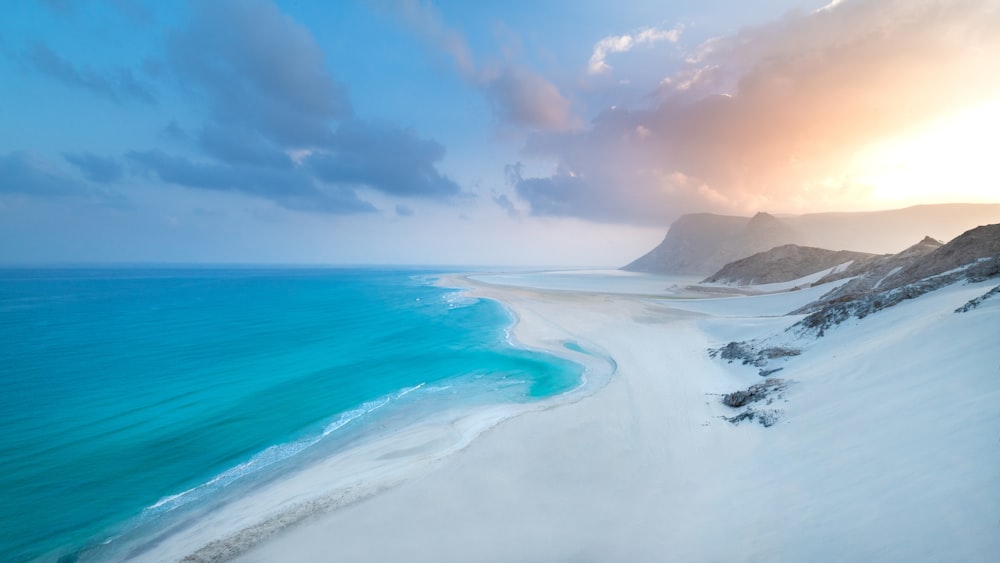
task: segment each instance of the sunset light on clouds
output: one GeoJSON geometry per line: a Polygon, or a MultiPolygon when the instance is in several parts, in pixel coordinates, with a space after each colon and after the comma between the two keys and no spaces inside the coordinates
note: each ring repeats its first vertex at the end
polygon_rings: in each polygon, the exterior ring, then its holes
{"type": "Polygon", "coordinates": [[[48,0],[5,4],[0,45],[0,107],[5,125],[0,136],[0,235],[5,239],[0,260],[13,263],[75,261],[369,263],[618,264],[655,242],[679,215],[693,212],[736,214],[872,210],[942,202],[1000,202],[1000,177],[994,155],[1000,118],[1000,5],[991,0],[802,1],[673,3],[380,1],[327,3],[277,0],[178,2],[48,0]]]}

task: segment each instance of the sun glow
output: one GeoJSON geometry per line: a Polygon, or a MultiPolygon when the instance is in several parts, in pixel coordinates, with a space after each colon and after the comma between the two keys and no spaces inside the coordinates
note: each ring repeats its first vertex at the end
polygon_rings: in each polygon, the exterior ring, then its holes
{"type": "Polygon", "coordinates": [[[953,202],[1000,202],[1000,99],[958,113],[937,121],[904,138],[894,138],[869,147],[860,154],[855,163],[855,181],[869,189],[872,200],[903,204],[953,202]]]}

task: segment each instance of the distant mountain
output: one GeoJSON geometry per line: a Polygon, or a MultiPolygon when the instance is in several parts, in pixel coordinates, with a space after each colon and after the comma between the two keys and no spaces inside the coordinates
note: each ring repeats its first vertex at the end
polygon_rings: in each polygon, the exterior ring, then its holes
{"type": "Polygon", "coordinates": [[[629,271],[693,275],[702,275],[713,272],[730,262],[779,245],[802,239],[802,236],[784,222],[766,213],[759,213],[751,218],[705,214],[684,215],[673,223],[662,243],[648,253],[622,268],[629,271]]]}
{"type": "Polygon", "coordinates": [[[895,252],[926,234],[937,239],[949,240],[976,225],[1000,222],[1000,204],[940,204],[916,206],[897,210],[850,213],[827,213],[780,217],[760,213],[752,218],[709,214],[683,215],[671,226],[662,242],[647,254],[625,266],[624,270],[664,274],[711,275],[729,263],[778,246],[788,244],[880,254],[895,252]]]}
{"type": "Polygon", "coordinates": [[[849,251],[837,251],[787,244],[729,263],[713,275],[706,279],[701,283],[721,283],[737,285],[754,285],[784,282],[797,279],[840,266],[860,268],[881,256],[872,254],[849,251]]]}

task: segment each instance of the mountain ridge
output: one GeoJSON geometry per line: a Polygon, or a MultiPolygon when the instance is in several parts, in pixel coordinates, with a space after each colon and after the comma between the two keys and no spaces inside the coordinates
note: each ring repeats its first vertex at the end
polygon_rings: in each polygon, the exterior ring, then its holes
{"type": "Polygon", "coordinates": [[[747,217],[702,213],[683,215],[670,226],[662,242],[651,250],[622,268],[624,270],[659,274],[710,276],[729,263],[786,244],[878,254],[894,254],[921,237],[928,236],[942,240],[950,240],[974,226],[1000,222],[1000,204],[957,204],[921,205],[898,209],[864,212],[831,212],[779,217],[765,213],[747,217]]]}

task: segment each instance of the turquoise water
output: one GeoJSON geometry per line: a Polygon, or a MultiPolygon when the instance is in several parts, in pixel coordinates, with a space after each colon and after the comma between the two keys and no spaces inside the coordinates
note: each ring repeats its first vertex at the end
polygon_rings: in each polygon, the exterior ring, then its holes
{"type": "Polygon", "coordinates": [[[453,290],[433,286],[434,272],[367,269],[189,269],[0,270],[0,495],[0,552],[9,560],[58,557],[97,546],[139,522],[152,523],[188,503],[199,502],[263,470],[293,463],[298,456],[374,425],[400,405],[448,399],[460,405],[464,394],[499,402],[527,402],[561,393],[579,384],[580,366],[554,356],[509,347],[505,332],[513,320],[496,302],[464,298],[453,290]]]}

